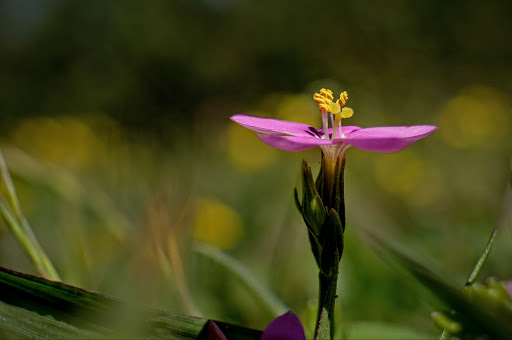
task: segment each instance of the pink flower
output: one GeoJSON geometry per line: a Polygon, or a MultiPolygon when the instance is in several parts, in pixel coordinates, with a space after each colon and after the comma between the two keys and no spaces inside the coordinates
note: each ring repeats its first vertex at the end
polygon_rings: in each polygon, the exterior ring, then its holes
{"type": "Polygon", "coordinates": [[[233,121],[249,129],[259,133],[258,137],[264,142],[274,148],[293,152],[302,151],[317,147],[324,148],[334,146],[347,148],[353,146],[359,149],[386,153],[397,152],[409,146],[416,141],[427,136],[439,127],[431,125],[397,126],[375,127],[362,128],[357,126],[343,126],[341,137],[332,139],[332,128],[328,128],[328,139],[323,130],[318,130],[311,126],[300,123],[240,114],[236,114],[231,117],[233,121]]]}
{"type": "Polygon", "coordinates": [[[375,127],[362,128],[357,126],[341,126],[341,119],[351,117],[353,113],[352,109],[346,108],[341,109],[348,98],[347,92],[343,92],[337,102],[332,102],[332,91],[322,89],[319,93],[315,94],[314,98],[320,108],[324,128],[320,130],[306,124],[241,114],[232,115],[231,119],[235,122],[258,133],[258,137],[264,142],[274,148],[293,152],[302,151],[317,147],[321,148],[325,155],[336,156],[342,155],[347,148],[351,146],[364,150],[388,153],[399,151],[409,146],[416,141],[427,136],[439,127],[431,125],[397,126],[375,127]],[[331,128],[328,127],[329,115],[331,119],[331,128]]]}

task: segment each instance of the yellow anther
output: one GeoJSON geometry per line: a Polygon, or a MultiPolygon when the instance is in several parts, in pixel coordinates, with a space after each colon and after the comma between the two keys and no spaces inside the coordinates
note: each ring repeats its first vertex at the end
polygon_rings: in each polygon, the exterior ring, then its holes
{"type": "Polygon", "coordinates": [[[346,91],[342,92],[339,99],[335,102],[333,102],[333,91],[323,88],[319,92],[314,94],[313,98],[319,107],[322,114],[326,114],[327,112],[331,112],[336,118],[336,126],[342,118],[350,118],[353,114],[353,110],[348,108],[340,108],[345,105],[348,99],[348,95],[346,91]]]}
{"type": "Polygon", "coordinates": [[[347,100],[348,100],[348,95],[346,91],[345,91],[340,94],[340,99],[337,100],[337,103],[341,106],[345,105],[347,100]]]}
{"type": "Polygon", "coordinates": [[[351,108],[345,107],[341,110],[340,116],[342,117],[340,118],[348,118],[352,116],[353,114],[353,110],[351,108]]]}
{"type": "MultiPolygon", "coordinates": [[[[340,110],[342,111],[338,111],[338,114],[335,114],[335,121],[334,125],[337,127],[342,118],[348,118],[352,116],[353,115],[353,111],[351,108],[345,107],[340,110]]],[[[333,113],[334,115],[334,112],[333,113]]]]}
{"type": "Polygon", "coordinates": [[[330,112],[335,115],[340,113],[341,108],[339,104],[337,103],[332,102],[329,106],[329,112],[330,112]]]}
{"type": "Polygon", "coordinates": [[[320,90],[320,94],[324,97],[327,98],[332,101],[333,97],[333,93],[332,91],[328,89],[323,88],[320,90]]]}
{"type": "Polygon", "coordinates": [[[329,111],[329,107],[332,103],[333,96],[332,95],[332,91],[323,88],[318,92],[320,93],[315,93],[313,97],[315,101],[319,107],[321,112],[323,113],[327,113],[329,111]]]}

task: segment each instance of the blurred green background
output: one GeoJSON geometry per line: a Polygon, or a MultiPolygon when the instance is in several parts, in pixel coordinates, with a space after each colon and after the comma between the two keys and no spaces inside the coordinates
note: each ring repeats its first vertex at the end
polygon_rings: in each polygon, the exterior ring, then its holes
{"type": "MultiPolygon", "coordinates": [[[[65,282],[172,310],[263,328],[273,317],[272,312],[254,298],[232,273],[199,250],[198,239],[226,251],[239,260],[308,324],[313,324],[317,272],[301,219],[292,202],[293,187],[298,186],[301,160],[306,158],[316,171],[320,157],[319,150],[293,154],[268,148],[251,133],[228,120],[232,114],[243,112],[320,125],[320,117],[311,96],[322,87],[349,92],[348,106],[356,112],[345,124],[364,126],[430,124],[441,126],[439,131],[398,154],[380,154],[351,149],[347,153],[346,183],[347,233],[339,287],[340,322],[347,327],[356,319],[395,322],[436,335],[428,314],[434,309],[429,298],[411,278],[387,267],[361,239],[358,230],[375,230],[444,269],[461,288],[495,225],[504,227],[481,277],[511,278],[510,189],[512,115],[510,94],[512,90],[511,3],[488,1],[366,1],[202,0],[73,2],[58,0],[1,0],[0,5],[0,142],[20,193],[22,204],[35,232],[65,282]]],[[[4,225],[0,232],[0,265],[34,274],[36,271],[4,225]]]]}

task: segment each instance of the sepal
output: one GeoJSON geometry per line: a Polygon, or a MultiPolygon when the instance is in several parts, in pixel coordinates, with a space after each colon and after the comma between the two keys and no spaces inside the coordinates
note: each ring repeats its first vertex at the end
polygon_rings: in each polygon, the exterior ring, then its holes
{"type": "Polygon", "coordinates": [[[321,241],[322,247],[320,263],[320,270],[323,275],[327,277],[330,277],[336,269],[342,256],[344,246],[343,233],[343,228],[338,213],[333,209],[331,209],[328,214],[325,222],[323,235],[321,235],[321,241]]]}

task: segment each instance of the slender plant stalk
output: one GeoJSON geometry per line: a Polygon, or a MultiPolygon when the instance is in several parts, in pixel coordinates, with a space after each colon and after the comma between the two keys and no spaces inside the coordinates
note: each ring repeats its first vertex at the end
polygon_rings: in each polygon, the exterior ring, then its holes
{"type": "Polygon", "coordinates": [[[475,266],[472,272],[465,285],[465,287],[471,286],[476,280],[492,248],[495,239],[497,234],[498,229],[496,228],[495,228],[492,233],[483,252],[480,257],[475,266]]]}
{"type": "Polygon", "coordinates": [[[315,339],[324,339],[325,336],[329,336],[329,340],[334,338],[335,324],[334,314],[337,288],[337,284],[339,271],[339,254],[336,252],[335,260],[335,264],[333,267],[332,275],[328,276],[324,275],[321,271],[319,274],[319,292],[318,309],[317,320],[315,330],[315,339]],[[327,322],[328,322],[330,335],[320,333],[321,324],[327,322]],[[325,320],[325,313],[327,313],[327,320],[325,320]]]}
{"type": "Polygon", "coordinates": [[[196,241],[193,246],[193,251],[204,256],[219,265],[223,267],[243,284],[249,292],[263,304],[267,307],[274,317],[284,314],[289,308],[284,303],[280,301],[278,297],[259,281],[252,272],[247,269],[243,264],[228,254],[214,246],[203,242],[196,241]]]}
{"type": "Polygon", "coordinates": [[[319,269],[319,285],[317,318],[315,326],[315,339],[333,339],[335,331],[335,320],[334,315],[340,260],[343,254],[344,242],[343,234],[345,229],[344,176],[345,157],[334,152],[327,153],[323,152],[320,172],[317,179],[313,182],[310,168],[304,160],[302,165],[303,183],[303,194],[302,205],[298,199],[295,190],[295,199],[297,207],[301,213],[307,226],[311,248],[319,269]]]}
{"type": "MultiPolygon", "coordinates": [[[[484,264],[485,263],[495,241],[498,230],[499,229],[495,228],[492,233],[487,243],[485,248],[477,262],[464,287],[472,286],[476,280],[484,264]]],[[[439,338],[441,340],[446,340],[450,338],[450,332],[447,332],[447,329],[444,329],[439,338]]]]}
{"type": "Polygon", "coordinates": [[[171,231],[168,239],[167,256],[168,260],[169,258],[170,265],[173,270],[178,290],[182,299],[184,305],[187,311],[192,314],[196,315],[200,314],[199,310],[193,300],[192,295],[189,289],[189,286],[186,281],[186,277],[185,272],[183,266],[183,262],[180,255],[174,232],[171,231]]]}
{"type": "Polygon", "coordinates": [[[25,217],[21,208],[16,189],[7,167],[7,166],[0,148],[0,173],[7,192],[7,197],[11,206],[9,206],[3,195],[0,195],[0,212],[6,221],[11,231],[40,273],[47,278],[53,280],[60,281],[60,277],[52,263],[37,240],[28,221],[25,217]]]}

